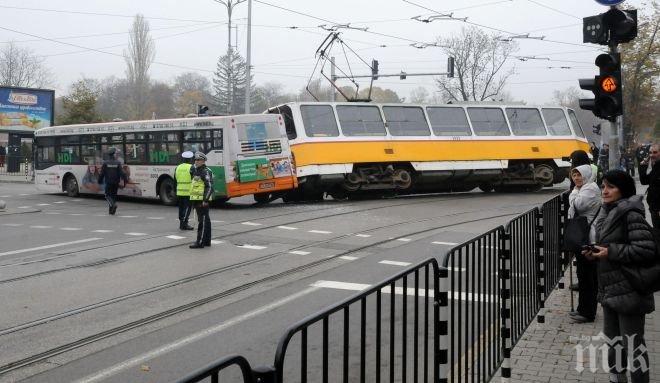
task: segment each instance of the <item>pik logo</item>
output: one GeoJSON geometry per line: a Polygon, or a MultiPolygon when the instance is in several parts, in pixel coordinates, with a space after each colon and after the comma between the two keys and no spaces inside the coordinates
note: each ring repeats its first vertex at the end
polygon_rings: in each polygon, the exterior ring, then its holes
{"type": "Polygon", "coordinates": [[[9,96],[8,101],[14,104],[23,105],[34,105],[38,104],[38,96],[34,95],[35,94],[10,92],[9,96]]]}

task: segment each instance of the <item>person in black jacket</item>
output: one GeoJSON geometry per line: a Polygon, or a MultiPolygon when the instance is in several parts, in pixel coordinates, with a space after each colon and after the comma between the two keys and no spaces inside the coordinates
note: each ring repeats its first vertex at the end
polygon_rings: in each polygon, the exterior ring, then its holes
{"type": "Polygon", "coordinates": [[[623,268],[643,266],[656,262],[657,252],[651,229],[644,216],[644,208],[641,196],[637,196],[633,178],[622,170],[614,170],[605,174],[603,178],[602,208],[596,220],[596,245],[582,253],[587,257],[598,260],[598,300],[603,308],[604,322],[603,332],[608,339],[608,361],[610,369],[610,382],[627,382],[626,371],[630,370],[632,383],[649,382],[649,359],[644,340],[645,315],[654,311],[655,305],[653,294],[643,294],[634,289],[623,268]],[[627,355],[627,350],[633,350],[633,356],[627,355]],[[633,365],[627,365],[630,356],[633,365]]]}
{"type": "Polygon", "coordinates": [[[213,172],[205,165],[207,158],[202,152],[196,152],[194,156],[194,165],[190,170],[191,181],[190,192],[190,201],[197,215],[198,220],[197,237],[196,242],[188,247],[195,249],[211,246],[211,222],[209,214],[209,205],[212,199],[214,193],[213,186],[213,172]]]}
{"type": "Polygon", "coordinates": [[[98,179],[98,183],[101,184],[105,183],[105,197],[108,203],[109,207],[108,211],[110,215],[114,215],[117,209],[116,201],[117,199],[117,194],[120,182],[123,178],[125,186],[128,182],[128,177],[123,170],[120,162],[115,157],[115,148],[109,148],[107,155],[107,160],[103,163],[100,174],[98,179]]]}
{"type": "Polygon", "coordinates": [[[656,237],[656,241],[660,241],[660,144],[653,144],[650,149],[648,158],[640,162],[639,167],[639,174],[641,185],[649,185],[646,199],[649,206],[650,214],[656,237]],[[650,164],[652,168],[650,172],[647,170],[650,164]]]}

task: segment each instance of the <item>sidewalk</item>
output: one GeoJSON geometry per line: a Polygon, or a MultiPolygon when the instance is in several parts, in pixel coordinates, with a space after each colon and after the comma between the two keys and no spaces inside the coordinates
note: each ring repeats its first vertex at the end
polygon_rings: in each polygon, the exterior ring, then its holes
{"type": "MultiPolygon", "coordinates": [[[[590,337],[596,336],[602,331],[603,323],[602,309],[599,305],[595,323],[575,324],[570,321],[568,313],[571,309],[570,300],[570,291],[568,287],[568,270],[565,277],[566,289],[555,289],[546,302],[546,323],[540,325],[535,319],[512,351],[511,366],[512,375],[509,382],[609,382],[609,374],[602,368],[603,360],[600,351],[601,341],[592,342],[597,348],[599,354],[595,364],[599,370],[595,373],[590,371],[590,365],[588,348],[590,337]],[[584,348],[584,369],[581,373],[577,371],[578,360],[576,347],[580,343],[584,348]]],[[[645,338],[650,357],[651,375],[650,382],[660,382],[660,312],[657,310],[646,317],[645,338]]],[[[655,297],[656,305],[660,307],[660,292],[655,297]]],[[[500,372],[492,381],[497,383],[500,379],[500,372]]],[[[577,305],[577,293],[575,293],[575,305],[577,305]]],[[[574,274],[573,281],[578,281],[574,274]]]]}

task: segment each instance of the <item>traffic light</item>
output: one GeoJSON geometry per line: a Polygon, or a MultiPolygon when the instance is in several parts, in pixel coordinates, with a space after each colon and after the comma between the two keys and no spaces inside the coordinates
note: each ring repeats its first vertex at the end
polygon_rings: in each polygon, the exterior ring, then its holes
{"type": "Polygon", "coordinates": [[[371,68],[372,70],[372,78],[373,80],[377,80],[378,79],[378,75],[379,67],[378,69],[379,64],[377,60],[373,59],[371,68]]]}
{"type": "Polygon", "coordinates": [[[405,80],[407,77],[407,73],[402,71],[401,70],[400,76],[400,80],[405,80]]]}
{"type": "Polygon", "coordinates": [[[447,77],[449,78],[453,78],[455,73],[455,58],[451,56],[448,57],[447,68],[447,73],[448,71],[447,77]]]}
{"type": "Polygon", "coordinates": [[[209,107],[204,105],[198,104],[197,107],[197,114],[198,116],[202,115],[206,115],[206,114],[209,109],[209,107]]]}
{"type": "Polygon", "coordinates": [[[609,45],[629,42],[637,36],[638,29],[637,24],[637,10],[621,10],[616,8],[612,8],[605,13],[594,16],[583,18],[583,43],[592,43],[602,45],[609,45]]]}
{"type": "Polygon", "coordinates": [[[579,79],[580,88],[594,93],[594,99],[579,99],[580,108],[593,111],[594,115],[600,118],[615,121],[617,116],[623,115],[623,102],[622,83],[620,53],[609,53],[599,55],[594,62],[600,68],[600,74],[592,79],[579,79]]]}

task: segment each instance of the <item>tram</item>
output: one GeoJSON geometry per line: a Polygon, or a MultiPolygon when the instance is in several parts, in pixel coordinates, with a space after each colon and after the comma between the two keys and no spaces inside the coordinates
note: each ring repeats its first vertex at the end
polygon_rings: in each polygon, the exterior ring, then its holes
{"type": "Polygon", "coordinates": [[[487,103],[475,103],[436,105],[342,102],[293,102],[270,108],[265,113],[282,115],[296,166],[299,188],[293,193],[289,193],[289,199],[320,199],[326,193],[339,200],[353,193],[369,191],[393,191],[404,193],[447,191],[468,191],[477,187],[485,192],[513,190],[534,190],[560,183],[567,177],[570,164],[567,158],[574,151],[580,149],[589,152],[589,146],[574,110],[558,106],[535,106],[487,103]]]}

